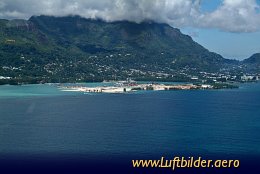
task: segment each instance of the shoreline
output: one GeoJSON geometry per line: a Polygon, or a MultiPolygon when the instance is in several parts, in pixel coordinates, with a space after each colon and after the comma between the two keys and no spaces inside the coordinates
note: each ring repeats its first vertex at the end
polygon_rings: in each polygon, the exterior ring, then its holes
{"type": "Polygon", "coordinates": [[[102,85],[90,87],[86,86],[79,85],[75,86],[62,86],[58,87],[61,91],[68,92],[73,92],[94,93],[133,93],[139,91],[162,91],[181,90],[207,90],[226,89],[230,89],[239,88],[239,86],[231,84],[195,84],[191,83],[183,84],[179,84],[149,83],[143,83],[139,84],[135,82],[134,83],[120,82],[115,83],[111,86],[106,86],[105,84],[107,83],[103,83],[103,87],[102,85]]]}

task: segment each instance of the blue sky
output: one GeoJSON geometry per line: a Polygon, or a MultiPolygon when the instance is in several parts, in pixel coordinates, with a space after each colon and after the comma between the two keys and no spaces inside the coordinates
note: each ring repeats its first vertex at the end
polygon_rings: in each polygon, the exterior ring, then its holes
{"type": "Polygon", "coordinates": [[[130,20],[128,21],[140,22],[147,19],[162,23],[167,23],[176,28],[180,28],[183,33],[191,35],[195,41],[199,43],[211,51],[217,52],[226,58],[237,59],[242,59],[250,57],[254,53],[260,52],[260,0],[46,0],[42,1],[30,0],[0,0],[0,18],[9,19],[27,19],[34,15],[52,15],[56,16],[77,15],[88,18],[100,18],[107,21],[130,20]]]}
{"type": "Polygon", "coordinates": [[[225,58],[242,60],[243,59],[250,57],[252,54],[260,52],[260,32],[244,33],[236,33],[221,31],[217,29],[207,29],[187,28],[183,28],[180,30],[184,33],[192,36],[193,40],[197,42],[209,50],[220,54],[225,58]]]}
{"type": "Polygon", "coordinates": [[[202,11],[207,12],[211,12],[215,10],[222,2],[221,0],[202,0],[201,3],[201,7],[202,11]]]}
{"type": "MultiPolygon", "coordinates": [[[[184,33],[192,36],[193,40],[194,40],[211,51],[216,52],[222,55],[223,57],[233,59],[237,59],[241,60],[249,57],[255,53],[260,52],[260,31],[250,32],[234,32],[224,31],[220,29],[212,28],[185,27],[182,27],[181,30],[184,33]]],[[[201,5],[201,10],[206,13],[214,11],[224,2],[221,0],[202,0],[201,5]]],[[[259,4],[260,0],[255,1],[259,4]]]]}

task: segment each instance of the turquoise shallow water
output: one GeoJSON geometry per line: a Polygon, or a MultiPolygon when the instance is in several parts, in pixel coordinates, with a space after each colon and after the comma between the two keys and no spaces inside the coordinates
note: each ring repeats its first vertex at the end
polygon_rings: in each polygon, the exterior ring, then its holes
{"type": "MultiPolygon", "coordinates": [[[[75,95],[81,95],[84,93],[74,92],[65,92],[59,89],[60,84],[38,84],[36,85],[30,85],[14,86],[8,85],[0,86],[0,98],[8,98],[13,97],[11,98],[22,97],[41,97],[39,96],[46,97],[56,96],[75,95]]],[[[112,85],[112,83],[83,83],[79,84],[62,84],[62,86],[84,86],[93,87],[101,85],[101,86],[108,85],[112,85]]]]}
{"type": "MultiPolygon", "coordinates": [[[[0,98],[13,97],[13,98],[18,97],[27,97],[40,96],[44,97],[49,96],[58,96],[83,94],[84,93],[72,92],[64,92],[59,89],[60,84],[38,84],[36,85],[27,85],[17,86],[5,85],[1,86],[0,84],[0,98]]],[[[62,86],[85,86],[89,87],[106,86],[112,86],[116,84],[114,83],[110,82],[112,83],[89,83],[69,84],[62,84],[62,86]]],[[[141,82],[139,83],[143,83],[145,82],[141,82]]],[[[169,83],[167,84],[171,84],[173,83],[169,83]]]]}
{"type": "Polygon", "coordinates": [[[54,84],[50,85],[44,84],[46,85],[30,85],[16,86],[12,86],[8,85],[0,86],[0,97],[20,97],[37,96],[47,96],[64,95],[66,94],[62,92],[56,87],[58,86],[54,84]]]}
{"type": "Polygon", "coordinates": [[[17,153],[31,154],[36,153],[57,153],[68,154],[72,153],[110,155],[108,154],[131,155],[139,154],[145,156],[160,154],[184,153],[193,154],[208,154],[212,153],[221,154],[256,155],[260,156],[260,83],[242,84],[240,89],[226,90],[170,91],[139,93],[126,95],[122,94],[109,94],[87,95],[80,93],[59,91],[56,85],[0,86],[0,154],[17,153]]]}

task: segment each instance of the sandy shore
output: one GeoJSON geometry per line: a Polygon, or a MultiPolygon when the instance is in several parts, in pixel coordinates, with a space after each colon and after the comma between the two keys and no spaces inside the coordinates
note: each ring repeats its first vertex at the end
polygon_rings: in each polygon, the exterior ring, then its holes
{"type": "Polygon", "coordinates": [[[179,85],[174,85],[154,84],[135,84],[137,85],[129,86],[121,86],[101,87],[102,86],[94,87],[87,87],[79,86],[61,87],[62,92],[63,91],[81,92],[90,93],[122,93],[138,91],[143,90],[152,90],[156,91],[171,90],[182,90],[201,89],[209,89],[213,87],[209,85],[199,86],[191,84],[179,85]]]}

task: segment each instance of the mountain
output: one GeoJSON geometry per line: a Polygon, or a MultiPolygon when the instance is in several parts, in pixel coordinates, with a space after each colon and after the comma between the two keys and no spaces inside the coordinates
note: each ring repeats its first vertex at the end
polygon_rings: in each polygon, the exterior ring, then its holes
{"type": "Polygon", "coordinates": [[[242,63],[245,68],[247,72],[256,73],[260,73],[260,53],[255,53],[257,54],[254,54],[250,57],[246,59],[243,61],[242,62],[242,63]]]}
{"type": "Polygon", "coordinates": [[[7,76],[25,78],[41,78],[54,81],[62,80],[66,81],[108,79],[132,77],[132,78],[147,77],[155,77],[162,78],[169,77],[177,79],[184,76],[179,74],[187,75],[201,71],[216,72],[225,66],[232,64],[232,61],[224,58],[218,54],[211,52],[192,40],[190,36],[182,34],[179,29],[174,28],[166,24],[156,23],[152,21],[145,21],[141,23],[137,23],[125,21],[111,22],[107,22],[100,20],[86,19],[79,16],[54,17],[52,16],[34,16],[27,20],[0,20],[0,76],[7,76]]]}
{"type": "Polygon", "coordinates": [[[244,60],[243,62],[249,64],[256,64],[260,65],[260,53],[255,53],[257,54],[254,54],[250,57],[249,58],[244,60]]]}

